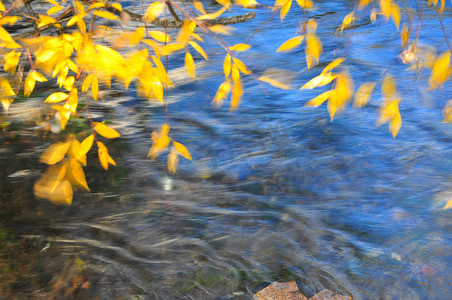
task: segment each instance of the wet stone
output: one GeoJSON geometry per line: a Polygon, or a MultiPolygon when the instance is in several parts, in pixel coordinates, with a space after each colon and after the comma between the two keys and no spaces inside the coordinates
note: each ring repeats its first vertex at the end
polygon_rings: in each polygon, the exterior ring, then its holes
{"type": "Polygon", "coordinates": [[[329,290],[325,289],[315,295],[309,299],[299,292],[298,287],[295,281],[291,281],[287,282],[274,282],[270,285],[255,294],[253,297],[254,300],[352,300],[352,298],[348,296],[344,296],[333,292],[329,290]]]}

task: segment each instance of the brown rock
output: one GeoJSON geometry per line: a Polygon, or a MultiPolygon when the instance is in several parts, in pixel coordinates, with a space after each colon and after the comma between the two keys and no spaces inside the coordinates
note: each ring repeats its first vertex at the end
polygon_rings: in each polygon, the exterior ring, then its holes
{"type": "Polygon", "coordinates": [[[256,293],[253,297],[254,300],[307,300],[307,298],[299,292],[298,287],[295,281],[291,281],[289,282],[274,282],[262,290],[256,293]]]}
{"type": "Polygon", "coordinates": [[[309,299],[310,300],[352,300],[352,298],[348,296],[343,296],[339,294],[336,294],[329,290],[325,289],[309,299]]]}

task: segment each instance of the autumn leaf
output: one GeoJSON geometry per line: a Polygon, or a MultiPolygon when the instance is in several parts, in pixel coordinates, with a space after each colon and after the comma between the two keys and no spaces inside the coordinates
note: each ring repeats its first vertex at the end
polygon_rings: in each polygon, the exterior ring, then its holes
{"type": "Polygon", "coordinates": [[[304,85],[300,88],[300,90],[305,89],[314,89],[312,88],[323,86],[332,82],[337,76],[338,75],[329,72],[327,73],[321,74],[315,77],[309,81],[304,85]]]}
{"type": "Polygon", "coordinates": [[[396,3],[393,3],[391,6],[391,17],[398,31],[401,18],[400,13],[401,15],[400,8],[396,3]]]}
{"type": "Polygon", "coordinates": [[[82,187],[88,191],[90,191],[90,190],[86,181],[85,173],[84,173],[83,169],[80,164],[77,160],[72,158],[72,159],[68,160],[67,163],[67,179],[69,180],[72,185],[80,186],[82,187]]]}
{"type": "Polygon", "coordinates": [[[449,76],[450,76],[452,69],[449,65],[450,64],[451,52],[449,51],[445,51],[438,57],[433,66],[431,74],[429,81],[430,89],[435,89],[443,85],[449,76]]]}
{"type": "Polygon", "coordinates": [[[191,41],[187,42],[200,54],[202,55],[205,60],[208,60],[208,56],[207,55],[201,46],[200,46],[195,42],[191,41]]]}
{"type": "Polygon", "coordinates": [[[66,93],[60,92],[55,92],[46,98],[45,103],[57,103],[62,101],[68,98],[68,95],[66,93]]]}
{"type": "Polygon", "coordinates": [[[322,74],[327,73],[331,71],[344,61],[345,61],[345,58],[341,57],[339,58],[338,58],[333,61],[326,66],[321,73],[322,74]]]}
{"type": "Polygon", "coordinates": [[[446,204],[443,209],[446,210],[447,209],[451,209],[452,207],[452,199],[450,199],[446,204]]]}
{"type": "Polygon", "coordinates": [[[57,142],[48,147],[41,156],[40,158],[40,162],[51,165],[53,165],[61,161],[64,157],[72,144],[69,142],[57,142]]]}
{"type": "Polygon", "coordinates": [[[191,154],[190,153],[186,147],[184,145],[173,140],[173,145],[177,152],[183,157],[189,160],[192,160],[191,154]]]}
{"type": "Polygon", "coordinates": [[[228,78],[231,71],[232,64],[231,59],[231,57],[228,53],[225,57],[223,65],[224,75],[225,73],[225,78],[228,78]]]}
{"type": "Polygon", "coordinates": [[[196,70],[193,58],[191,54],[187,50],[185,57],[185,65],[187,72],[192,78],[196,78],[196,70]]]}
{"type": "Polygon", "coordinates": [[[16,95],[11,86],[8,80],[4,78],[0,78],[0,96],[3,97],[14,96],[16,95]]]}
{"type": "Polygon", "coordinates": [[[312,8],[313,4],[314,3],[310,0],[297,0],[297,2],[300,7],[300,8],[307,9],[312,8]]]}
{"type": "Polygon", "coordinates": [[[99,160],[102,166],[105,170],[108,170],[109,164],[116,166],[116,162],[112,159],[108,152],[108,151],[107,147],[102,143],[103,142],[97,141],[98,149],[98,154],[99,160]]]}
{"type": "Polygon", "coordinates": [[[151,22],[155,20],[164,10],[165,8],[165,4],[159,1],[155,1],[147,7],[146,11],[143,17],[145,18],[147,22],[151,22]]]}
{"type": "Polygon", "coordinates": [[[212,102],[217,106],[221,106],[224,99],[227,97],[231,90],[231,80],[229,77],[227,80],[220,85],[212,102]]]}
{"type": "Polygon", "coordinates": [[[292,0],[286,0],[282,6],[281,8],[280,15],[281,22],[283,22],[283,20],[289,11],[292,3],[292,0]]]}
{"type": "Polygon", "coordinates": [[[353,106],[353,107],[360,108],[364,107],[368,102],[369,101],[374,88],[376,84],[376,82],[370,81],[372,82],[367,82],[362,84],[358,89],[355,95],[353,106]]]}
{"type": "Polygon", "coordinates": [[[204,14],[198,17],[197,19],[200,20],[209,20],[218,18],[221,15],[227,10],[229,6],[223,6],[221,9],[216,12],[212,13],[204,14]]]}
{"type": "Polygon", "coordinates": [[[352,11],[344,17],[342,24],[340,29],[341,31],[342,32],[352,24],[355,20],[355,13],[356,12],[352,11]]]}
{"type": "Polygon", "coordinates": [[[325,92],[310,100],[304,105],[306,106],[313,107],[317,107],[324,103],[334,92],[334,90],[330,90],[326,92],[325,92]]]}
{"type": "Polygon", "coordinates": [[[119,20],[119,17],[112,13],[107,11],[103,11],[97,10],[99,11],[94,11],[93,14],[99,17],[111,20],[119,20]]]}
{"type": "Polygon", "coordinates": [[[172,149],[168,155],[168,168],[169,172],[175,173],[176,172],[179,161],[178,154],[176,150],[174,149],[172,149]]]}
{"type": "Polygon", "coordinates": [[[251,48],[251,45],[242,43],[238,44],[236,44],[228,48],[231,49],[229,50],[241,52],[246,51],[251,48]]]}
{"type": "Polygon", "coordinates": [[[160,132],[154,131],[151,136],[152,141],[153,139],[153,144],[148,153],[148,157],[149,157],[153,160],[163,151],[168,147],[171,141],[171,139],[168,135],[170,128],[166,123],[162,127],[160,132]]]}
{"type": "Polygon", "coordinates": [[[92,122],[92,123],[94,126],[94,130],[102,136],[110,139],[116,138],[120,136],[120,134],[115,130],[102,123],[96,122],[92,122]]]}
{"type": "Polygon", "coordinates": [[[279,52],[284,51],[288,51],[293,49],[302,43],[303,40],[305,36],[304,35],[300,35],[292,38],[283,43],[276,51],[279,52]]]}

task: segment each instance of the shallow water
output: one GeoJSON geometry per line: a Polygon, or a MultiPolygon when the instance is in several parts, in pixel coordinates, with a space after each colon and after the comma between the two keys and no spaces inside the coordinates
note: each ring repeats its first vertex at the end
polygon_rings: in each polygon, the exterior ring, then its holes
{"type": "MultiPolygon", "coordinates": [[[[164,122],[163,108],[138,98],[133,89],[126,93],[114,91],[110,99],[92,109],[95,117],[110,119],[123,136],[109,145],[118,167],[104,173],[98,164],[95,153],[90,154],[86,171],[91,193],[77,193],[71,207],[61,207],[32,198],[32,185],[45,167],[36,163],[44,148],[38,129],[25,127],[23,112],[29,117],[39,106],[40,98],[12,104],[11,119],[22,126],[3,136],[0,151],[2,215],[1,273],[5,274],[1,290],[9,297],[49,297],[117,299],[180,298],[207,299],[246,299],[273,280],[296,280],[305,296],[310,296],[325,288],[360,299],[447,299],[452,291],[450,279],[452,245],[450,212],[441,209],[452,195],[452,167],[452,126],[442,123],[441,112],[452,90],[448,81],[442,91],[426,92],[429,73],[425,74],[411,86],[417,74],[404,71],[407,67],[397,60],[389,72],[395,76],[403,98],[401,109],[403,124],[397,139],[392,139],[386,124],[376,128],[381,95],[378,87],[369,105],[359,111],[350,107],[331,123],[325,106],[314,109],[304,107],[305,102],[325,90],[303,91],[283,91],[264,85],[265,90],[250,77],[243,78],[246,92],[238,111],[229,114],[227,105],[215,111],[209,103],[222,80],[221,65],[225,54],[211,41],[206,40],[206,49],[212,59],[197,70],[200,81],[194,82],[181,78],[178,88],[170,91],[169,119],[174,138],[187,146],[193,155],[193,162],[182,161],[176,176],[166,173],[166,159],[160,158],[153,162],[145,158],[151,144],[149,134],[164,122]]],[[[356,87],[367,80],[377,80],[400,51],[400,39],[392,24],[381,19],[338,36],[333,33],[345,14],[353,9],[354,3],[342,4],[322,2],[312,14],[317,20],[324,49],[321,62],[326,64],[340,55],[345,56],[356,87]]],[[[280,44],[294,35],[300,15],[294,8],[283,25],[275,16],[266,28],[257,29],[272,14],[264,9],[258,9],[255,20],[236,25],[236,35],[225,39],[232,44],[248,39],[254,48],[239,56],[256,75],[269,67],[281,67],[295,72],[295,82],[298,87],[320,72],[321,67],[307,72],[303,50],[282,54],[273,54],[280,44]]],[[[421,41],[446,50],[441,30],[435,15],[427,12],[421,41]]],[[[452,22],[445,20],[446,32],[452,32],[452,22]]],[[[451,16],[450,6],[445,12],[445,18],[451,16]]]]}

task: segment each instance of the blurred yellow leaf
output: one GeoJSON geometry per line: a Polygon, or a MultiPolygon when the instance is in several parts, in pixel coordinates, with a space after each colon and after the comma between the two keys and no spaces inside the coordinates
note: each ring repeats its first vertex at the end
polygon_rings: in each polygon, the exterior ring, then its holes
{"type": "Polygon", "coordinates": [[[173,44],[168,44],[162,47],[160,53],[161,51],[161,55],[165,56],[170,54],[176,51],[183,49],[185,46],[184,44],[176,43],[171,43],[173,44]]]}
{"type": "Polygon", "coordinates": [[[169,35],[164,32],[156,30],[149,30],[148,33],[152,38],[158,41],[163,43],[167,43],[170,42],[171,39],[169,35]]]}
{"type": "Polygon", "coordinates": [[[306,39],[306,43],[307,43],[305,51],[308,69],[310,69],[313,64],[317,64],[319,61],[320,52],[321,54],[323,51],[321,42],[317,35],[308,33],[306,39]]]}
{"type": "Polygon", "coordinates": [[[164,3],[159,1],[155,1],[147,7],[146,11],[143,17],[144,17],[147,22],[151,22],[155,20],[164,10],[165,9],[165,5],[164,3]]]}
{"type": "Polygon", "coordinates": [[[47,199],[53,203],[58,204],[70,205],[72,203],[73,193],[72,187],[69,181],[65,180],[61,181],[55,189],[51,192],[53,186],[55,182],[46,178],[42,178],[36,182],[34,186],[34,192],[37,198],[42,198],[47,199]]]}
{"type": "Polygon", "coordinates": [[[231,58],[230,54],[227,54],[225,57],[223,65],[224,73],[226,78],[228,78],[231,71],[231,65],[232,67],[231,58]]]}
{"type": "Polygon", "coordinates": [[[86,155],[91,148],[94,140],[94,135],[92,134],[85,138],[84,140],[81,144],[80,142],[79,152],[77,154],[76,158],[78,159],[81,157],[86,155]]]}
{"type": "Polygon", "coordinates": [[[452,69],[449,65],[450,65],[451,52],[449,51],[445,51],[437,58],[433,66],[431,74],[429,81],[430,89],[435,89],[443,85],[449,76],[450,76],[452,69]]]}
{"type": "Polygon", "coordinates": [[[281,8],[280,15],[281,22],[283,22],[283,20],[287,14],[290,9],[292,2],[292,0],[286,0],[282,6],[281,8]]]}
{"type": "Polygon", "coordinates": [[[206,14],[206,10],[205,12],[202,2],[195,0],[194,1],[193,3],[195,7],[200,13],[205,14],[206,14]]]}
{"type": "Polygon", "coordinates": [[[120,136],[120,134],[115,130],[102,123],[96,122],[92,122],[92,123],[94,126],[94,130],[102,136],[110,139],[116,138],[120,136]]]}
{"type": "Polygon", "coordinates": [[[162,127],[160,132],[154,131],[151,136],[152,140],[153,140],[153,144],[149,151],[148,156],[149,157],[153,160],[163,151],[168,147],[171,141],[171,139],[168,135],[170,128],[166,123],[162,127]]]}
{"type": "Polygon", "coordinates": [[[86,92],[90,86],[94,75],[93,74],[89,74],[85,79],[83,82],[82,87],[82,92],[86,92]]]}
{"type": "Polygon", "coordinates": [[[452,199],[450,199],[446,204],[443,209],[446,210],[447,209],[451,209],[452,207],[452,199]]]}
{"type": "Polygon", "coordinates": [[[21,17],[17,16],[4,16],[0,18],[0,26],[2,26],[9,23],[10,27],[11,25],[12,27],[17,20],[21,20],[21,17]]]}
{"type": "Polygon", "coordinates": [[[389,124],[389,129],[391,132],[393,136],[395,139],[401,127],[402,123],[400,112],[398,112],[390,119],[389,124]]]}
{"type": "Polygon", "coordinates": [[[236,65],[240,72],[241,72],[246,75],[248,75],[252,73],[252,72],[247,69],[244,63],[240,60],[236,58],[233,58],[233,61],[235,65],[236,65]]]}
{"type": "Polygon", "coordinates": [[[120,3],[112,3],[111,6],[117,10],[122,12],[123,11],[122,7],[120,3]]]}
{"type": "Polygon", "coordinates": [[[236,30],[235,29],[234,27],[225,25],[213,25],[208,28],[213,32],[214,32],[218,34],[231,35],[232,31],[236,30]]]}
{"type": "Polygon", "coordinates": [[[276,51],[278,52],[283,51],[288,51],[293,49],[299,45],[300,45],[303,40],[305,36],[304,35],[300,35],[292,38],[283,43],[276,51]]]}
{"type": "Polygon", "coordinates": [[[13,90],[8,80],[4,78],[0,78],[0,96],[4,97],[5,96],[14,96],[16,95],[13,90]]]}
{"type": "Polygon", "coordinates": [[[24,95],[25,97],[29,97],[34,89],[36,81],[31,74],[33,72],[30,72],[26,77],[24,84],[24,95]]]}
{"type": "Polygon", "coordinates": [[[388,74],[384,77],[382,85],[382,91],[383,99],[385,102],[391,100],[392,96],[395,94],[396,90],[396,83],[393,77],[389,74],[388,74]]]}
{"type": "Polygon", "coordinates": [[[4,68],[5,72],[11,72],[13,75],[15,72],[20,59],[21,53],[22,52],[16,52],[16,50],[13,50],[6,55],[5,56],[4,68]]]}
{"type": "Polygon", "coordinates": [[[8,112],[8,110],[10,106],[13,101],[13,99],[1,98],[0,97],[0,102],[1,102],[3,107],[6,112],[8,112]]]}
{"type": "Polygon", "coordinates": [[[388,20],[391,14],[391,4],[392,0],[381,0],[379,1],[381,12],[385,17],[387,21],[388,20]]]}
{"type": "Polygon", "coordinates": [[[189,40],[189,44],[199,53],[203,56],[205,60],[208,60],[208,56],[207,55],[201,46],[199,46],[196,42],[190,41],[189,40]]]}
{"type": "Polygon", "coordinates": [[[240,76],[240,72],[237,66],[234,64],[232,68],[231,74],[233,85],[232,89],[232,93],[230,107],[230,112],[237,109],[240,103],[242,95],[243,95],[243,89],[240,76]]]}
{"type": "Polygon", "coordinates": [[[89,191],[91,191],[90,190],[87,184],[85,174],[80,164],[77,160],[72,158],[68,161],[67,166],[67,179],[74,185],[80,186],[84,188],[89,191]]]}
{"type": "Polygon", "coordinates": [[[1,1],[0,2],[0,11],[5,11],[6,10],[5,7],[1,1]]]}
{"type": "MultiPolygon", "coordinates": [[[[245,8],[255,8],[259,3],[254,0],[235,0],[235,3],[241,5],[245,8]]],[[[215,0],[218,2],[219,2],[219,0],[215,0]]],[[[220,0],[223,1],[225,0],[220,0]]]]}
{"type": "Polygon", "coordinates": [[[41,156],[40,158],[40,162],[51,165],[53,165],[57,163],[63,159],[69,149],[71,145],[71,143],[69,142],[57,142],[48,147],[41,156]]]}
{"type": "Polygon", "coordinates": [[[398,31],[399,27],[400,21],[401,20],[401,16],[400,7],[395,3],[394,2],[391,6],[391,17],[398,31]]]}
{"type": "Polygon", "coordinates": [[[368,6],[368,4],[372,2],[374,0],[359,0],[359,3],[358,8],[361,9],[362,9],[368,6]]]}
{"type": "Polygon", "coordinates": [[[330,72],[332,70],[344,61],[345,61],[345,58],[341,57],[339,58],[338,58],[333,61],[326,66],[321,73],[322,74],[330,72]]]}
{"type": "Polygon", "coordinates": [[[355,95],[353,106],[353,107],[360,108],[364,107],[368,102],[369,101],[374,88],[376,84],[376,82],[372,81],[371,82],[367,82],[362,84],[358,89],[355,95]]]}
{"type": "Polygon", "coordinates": [[[251,48],[251,45],[242,43],[238,43],[240,44],[236,44],[228,48],[231,50],[234,51],[246,51],[251,48]]]}
{"type": "Polygon", "coordinates": [[[274,79],[269,77],[265,77],[264,76],[257,78],[261,81],[266,82],[270,84],[275,87],[286,90],[292,89],[289,86],[274,79]]]}
{"type": "Polygon", "coordinates": [[[168,168],[169,172],[175,173],[179,162],[179,160],[177,152],[173,149],[172,149],[168,155],[168,168]]]}
{"type": "Polygon", "coordinates": [[[216,2],[224,6],[231,6],[231,4],[230,0],[215,0],[216,2]]]}
{"type": "Polygon", "coordinates": [[[314,89],[312,88],[323,86],[328,84],[332,82],[337,76],[338,75],[329,72],[328,73],[324,73],[317,76],[313,78],[301,87],[300,90],[305,89],[314,89]]]}
{"type": "Polygon", "coordinates": [[[227,10],[229,6],[223,6],[221,9],[214,13],[204,14],[198,17],[197,19],[200,20],[209,20],[218,18],[221,15],[227,10]]]}
{"type": "Polygon", "coordinates": [[[304,106],[317,107],[324,103],[330,97],[333,92],[334,94],[334,90],[329,90],[308,101],[304,106]]]}
{"type": "Polygon", "coordinates": [[[341,27],[341,32],[350,26],[355,20],[355,13],[356,12],[352,11],[344,17],[341,27]]]}
{"type": "Polygon", "coordinates": [[[119,20],[119,17],[112,13],[107,11],[103,11],[97,10],[98,11],[94,11],[93,14],[99,17],[111,20],[119,20]]]}
{"type": "Polygon", "coordinates": [[[185,57],[185,65],[187,72],[190,76],[190,77],[195,78],[196,76],[196,69],[195,67],[193,58],[191,54],[187,50],[185,57]]]}
{"type": "Polygon", "coordinates": [[[214,98],[212,102],[216,105],[219,106],[221,106],[223,101],[228,95],[231,90],[231,81],[229,77],[228,79],[221,84],[218,89],[214,98]]]}
{"type": "Polygon", "coordinates": [[[186,147],[184,145],[173,140],[173,145],[177,152],[183,157],[187,159],[192,160],[192,158],[190,153],[186,147]]]}
{"type": "Polygon", "coordinates": [[[92,80],[91,87],[93,98],[96,102],[98,98],[98,89],[99,91],[98,84],[98,80],[96,76],[93,76],[92,80]]]}
{"type": "Polygon", "coordinates": [[[377,122],[377,126],[379,126],[389,121],[393,118],[398,114],[399,114],[399,104],[400,100],[396,99],[392,101],[387,105],[383,105],[383,106],[380,111],[380,116],[378,121],[377,122]]]}
{"type": "Polygon", "coordinates": [[[314,3],[310,0],[297,0],[297,2],[300,7],[300,8],[307,9],[311,8],[313,4],[314,3]]]}
{"type": "Polygon", "coordinates": [[[402,49],[403,48],[405,48],[407,44],[409,37],[410,32],[410,28],[408,27],[407,26],[405,22],[402,27],[401,34],[400,32],[401,38],[402,49]]]}
{"type": "Polygon", "coordinates": [[[109,164],[116,166],[116,162],[112,159],[108,152],[108,151],[107,147],[102,143],[103,142],[97,141],[98,149],[98,154],[99,160],[102,166],[105,170],[108,170],[109,164]]]}
{"type": "Polygon", "coordinates": [[[55,92],[46,98],[45,103],[57,103],[62,101],[68,98],[68,95],[66,93],[60,92],[55,92]]]}
{"type": "Polygon", "coordinates": [[[338,74],[335,83],[335,87],[334,92],[330,96],[327,107],[330,115],[331,121],[333,121],[335,115],[345,110],[346,105],[351,98],[353,94],[353,80],[348,72],[345,71],[338,74]]]}

